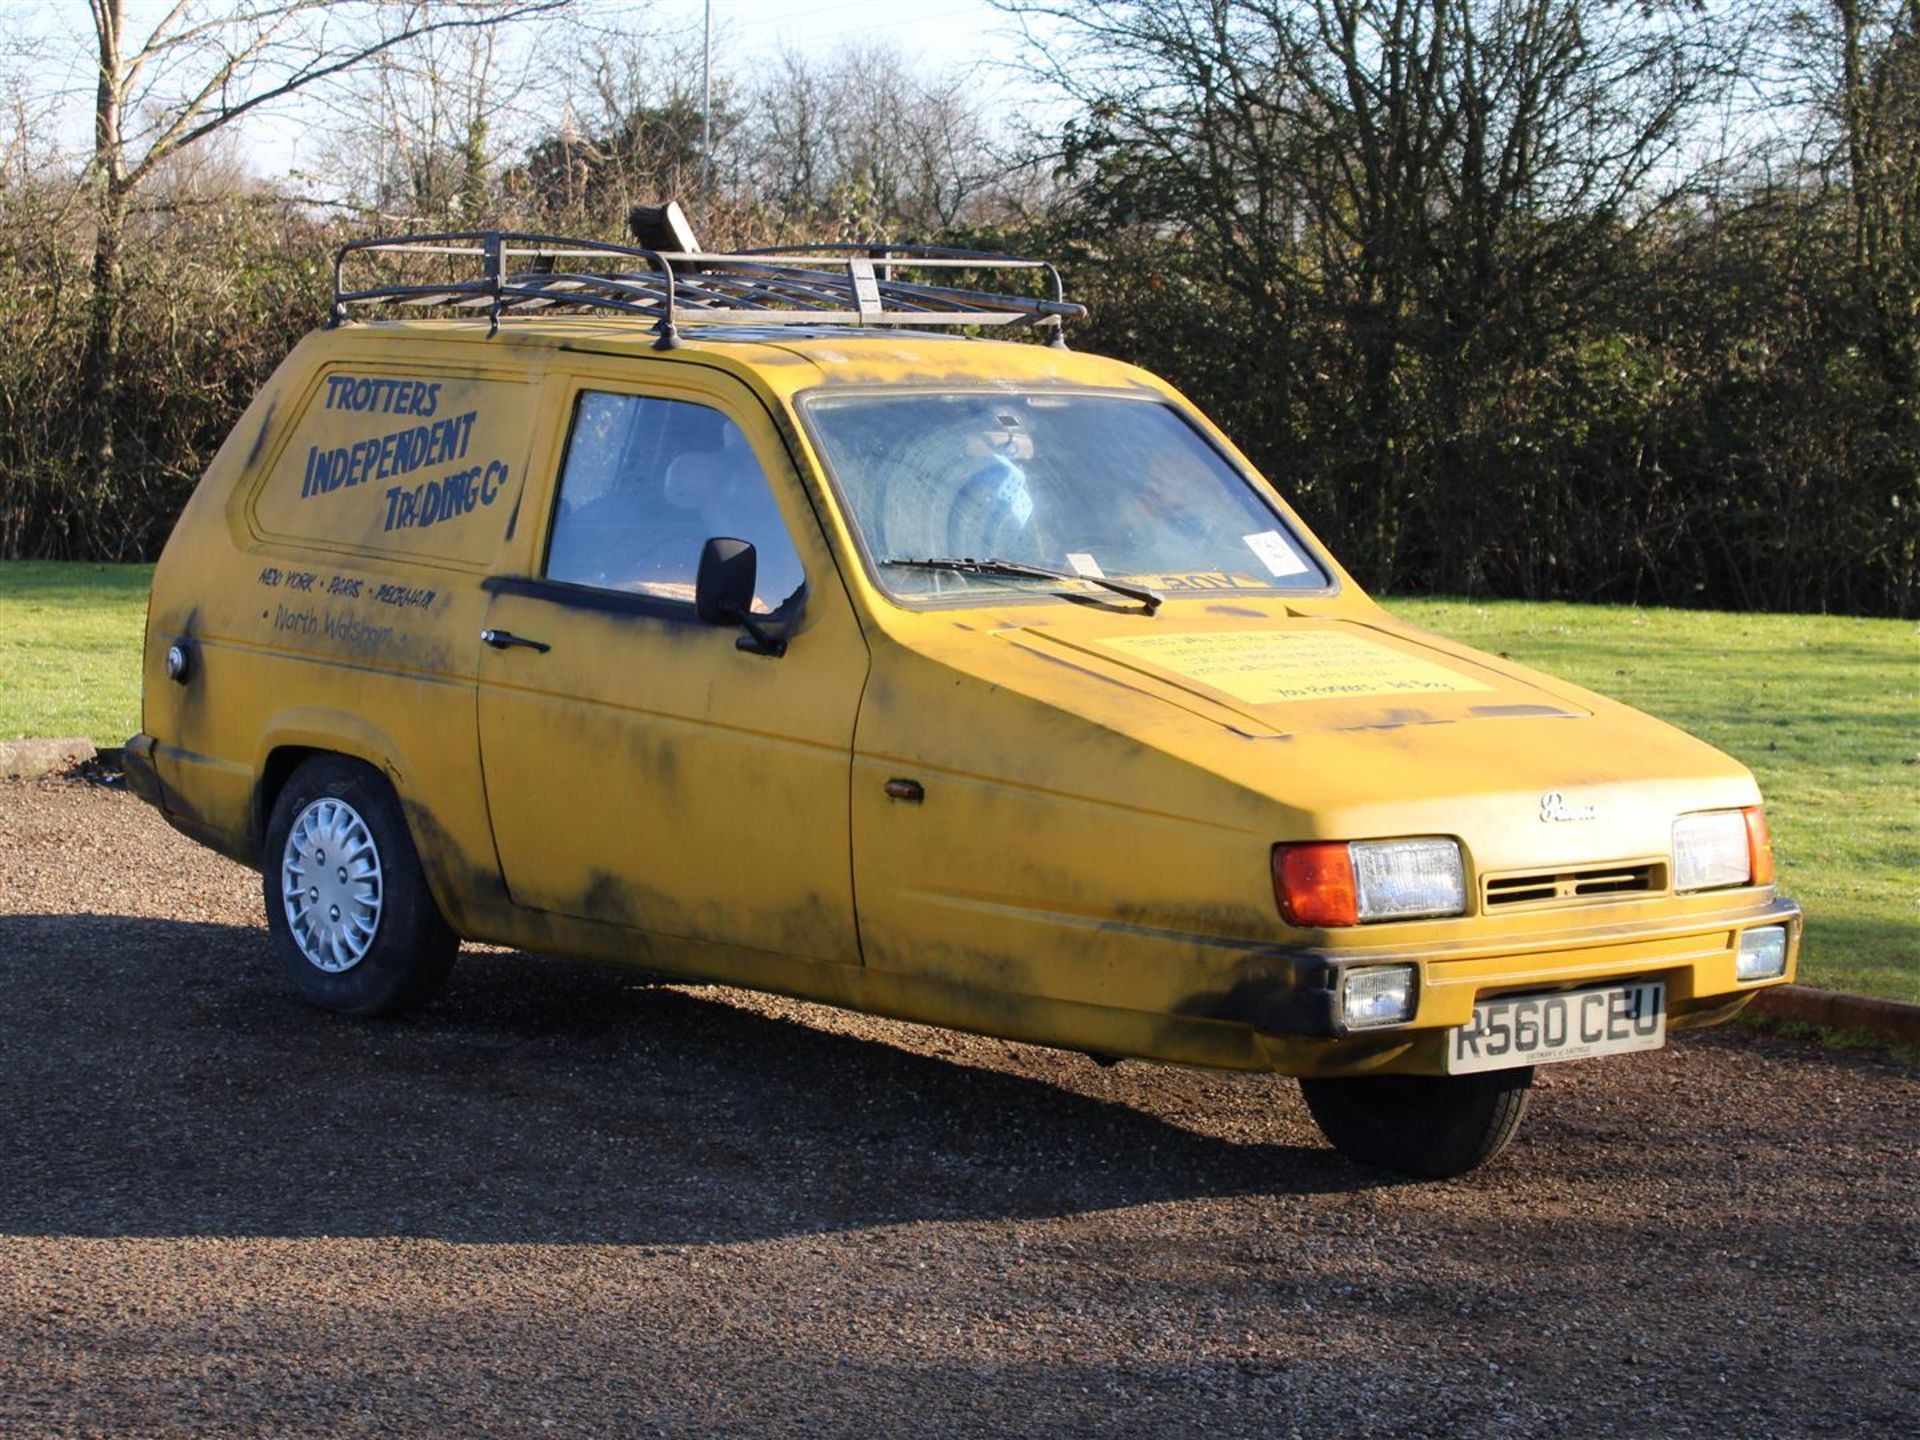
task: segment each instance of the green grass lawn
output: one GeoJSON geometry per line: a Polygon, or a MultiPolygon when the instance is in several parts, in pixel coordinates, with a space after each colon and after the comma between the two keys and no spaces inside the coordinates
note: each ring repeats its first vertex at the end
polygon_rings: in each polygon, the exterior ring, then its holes
{"type": "Polygon", "coordinates": [[[119,746],[140,727],[139,657],[152,566],[13,561],[0,563],[0,739],[84,736],[99,745],[119,746]]]}
{"type": "Polygon", "coordinates": [[[1739,758],[1753,770],[1766,797],[1781,890],[1801,902],[1809,919],[1799,978],[1805,983],[1920,1003],[1920,626],[1907,622],[1819,616],[1759,615],[1556,604],[1405,599],[1387,603],[1400,618],[1566,678],[1664,718],[1739,758]]]}
{"type": "MultiPolygon", "coordinates": [[[[1389,603],[1405,619],[1591,687],[1669,720],[1736,755],[1756,772],[1768,800],[1782,890],[1801,901],[1810,916],[1801,977],[1807,983],[1920,1002],[1920,627],[1903,622],[1810,616],[1750,615],[1550,604],[1409,599],[1389,603]]],[[[0,737],[85,735],[100,744],[120,744],[139,724],[138,654],[151,566],[0,562],[0,737]]]]}

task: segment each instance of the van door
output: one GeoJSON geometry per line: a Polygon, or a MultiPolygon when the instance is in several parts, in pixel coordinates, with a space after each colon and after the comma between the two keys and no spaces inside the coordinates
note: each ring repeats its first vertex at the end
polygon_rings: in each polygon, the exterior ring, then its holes
{"type": "Polygon", "coordinates": [[[507,888],[516,905],[675,937],[825,961],[857,962],[848,828],[851,735],[868,661],[864,638],[791,461],[765,411],[743,389],[723,408],[708,391],[580,385],[572,392],[572,423],[542,544],[528,574],[494,576],[479,674],[479,725],[488,803],[507,888]],[[703,543],[712,535],[748,539],[758,551],[757,617],[789,638],[779,658],[740,647],[743,631],[699,622],[693,584],[703,543]]]}

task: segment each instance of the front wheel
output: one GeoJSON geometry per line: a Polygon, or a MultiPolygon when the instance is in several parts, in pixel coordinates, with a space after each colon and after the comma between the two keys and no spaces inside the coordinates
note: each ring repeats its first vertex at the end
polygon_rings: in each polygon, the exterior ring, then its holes
{"type": "Polygon", "coordinates": [[[1467,1172],[1496,1157],[1514,1138],[1527,1108],[1534,1071],[1530,1066],[1462,1076],[1368,1076],[1348,1078],[1301,1078],[1300,1085],[1310,1113],[1328,1140],[1351,1159],[1421,1178],[1444,1178],[1467,1172]]]}
{"type": "Polygon", "coordinates": [[[303,999],[322,1008],[363,1016],[396,1014],[423,1004],[442,988],[459,944],[434,903],[398,802],[385,778],[365,764],[337,756],[320,756],[301,764],[277,796],[268,824],[262,863],[267,919],[284,972],[303,999]]]}

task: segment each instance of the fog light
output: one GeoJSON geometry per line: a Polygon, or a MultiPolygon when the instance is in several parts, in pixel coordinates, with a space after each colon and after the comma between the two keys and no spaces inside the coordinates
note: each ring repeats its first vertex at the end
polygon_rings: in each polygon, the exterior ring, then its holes
{"type": "Polygon", "coordinates": [[[1736,968],[1739,981],[1750,981],[1774,978],[1784,974],[1787,957],[1787,930],[1782,925],[1748,930],[1741,936],[1736,968]]]}
{"type": "Polygon", "coordinates": [[[1347,1029],[1358,1029],[1404,1022],[1412,1018],[1416,969],[1412,964],[1348,968],[1343,973],[1342,1012],[1347,1029]]]}

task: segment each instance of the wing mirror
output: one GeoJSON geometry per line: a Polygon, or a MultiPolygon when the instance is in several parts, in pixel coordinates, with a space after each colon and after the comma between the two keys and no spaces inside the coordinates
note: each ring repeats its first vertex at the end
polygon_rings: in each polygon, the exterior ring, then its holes
{"type": "Polygon", "coordinates": [[[736,538],[712,537],[704,543],[696,578],[695,602],[698,618],[709,625],[738,626],[747,632],[736,642],[740,648],[775,657],[785,654],[786,641],[768,632],[751,614],[757,578],[757,558],[753,544],[736,538]]]}

